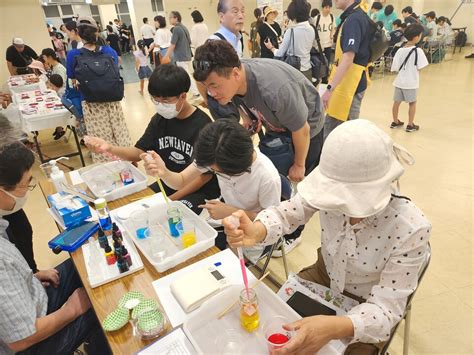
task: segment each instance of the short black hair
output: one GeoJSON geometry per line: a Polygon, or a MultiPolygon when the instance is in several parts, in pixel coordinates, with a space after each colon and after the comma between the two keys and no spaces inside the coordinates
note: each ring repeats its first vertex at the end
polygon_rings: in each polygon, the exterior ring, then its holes
{"type": "Polygon", "coordinates": [[[64,84],[64,81],[61,75],[57,74],[53,74],[49,77],[49,81],[55,86],[59,88],[62,88],[64,84]]]}
{"type": "Polygon", "coordinates": [[[373,3],[371,7],[371,9],[380,10],[384,7],[383,6],[379,1],[378,3],[377,1],[373,3]]]}
{"type": "Polygon", "coordinates": [[[253,14],[254,12],[254,16],[257,20],[261,18],[262,14],[262,10],[259,8],[255,8],[253,14]]]}
{"type": "Polygon", "coordinates": [[[16,142],[5,146],[0,151],[0,186],[4,189],[8,191],[14,190],[16,186],[21,180],[25,172],[31,169],[35,160],[33,153],[21,142],[16,142]]]}
{"type": "Polygon", "coordinates": [[[154,21],[159,23],[159,28],[165,28],[166,26],[166,21],[165,17],[164,17],[160,15],[154,17],[154,21]]]}
{"type": "Polygon", "coordinates": [[[393,21],[392,25],[396,25],[397,27],[401,27],[402,25],[402,21],[399,19],[397,19],[393,21]]]}
{"type": "Polygon", "coordinates": [[[98,29],[90,26],[79,26],[78,29],[78,33],[79,37],[83,40],[85,44],[93,44],[97,43],[98,39],[97,36],[98,29]]]}
{"type": "Polygon", "coordinates": [[[180,22],[182,22],[182,18],[181,14],[177,11],[171,11],[170,14],[170,16],[177,18],[178,22],[182,23],[180,22]]]}
{"type": "Polygon", "coordinates": [[[436,19],[436,15],[435,11],[430,11],[424,15],[426,16],[424,17],[430,17],[428,18],[436,19]]]}
{"type": "Polygon", "coordinates": [[[196,23],[200,23],[204,21],[202,14],[197,10],[195,10],[191,12],[191,17],[192,17],[194,22],[196,23]]]}
{"type": "Polygon", "coordinates": [[[389,16],[390,15],[394,12],[394,8],[393,5],[387,5],[384,10],[384,12],[385,16],[389,16]]]}
{"type": "Polygon", "coordinates": [[[409,25],[404,32],[404,37],[409,41],[418,36],[424,33],[424,29],[423,25],[416,23],[409,25]]]}
{"type": "Polygon", "coordinates": [[[208,167],[215,164],[224,174],[231,175],[237,175],[249,171],[252,165],[253,159],[254,148],[250,132],[240,125],[236,120],[223,118],[208,124],[200,131],[194,150],[196,164],[201,167],[208,167]]]}
{"type": "Polygon", "coordinates": [[[193,63],[194,69],[194,73],[193,75],[196,81],[201,82],[205,81],[212,72],[216,73],[220,76],[228,77],[234,67],[240,68],[241,64],[240,60],[233,46],[229,42],[221,40],[207,40],[205,43],[196,49],[195,55],[193,63]]]}
{"type": "Polygon", "coordinates": [[[142,22],[146,24],[148,22],[148,18],[146,17],[144,17],[142,21],[144,21],[142,22]]]}
{"type": "Polygon", "coordinates": [[[308,21],[309,15],[309,11],[310,7],[308,6],[308,2],[305,0],[292,0],[288,6],[287,10],[288,12],[288,18],[299,23],[301,22],[308,21]]]}
{"type": "Polygon", "coordinates": [[[334,6],[332,5],[332,1],[330,0],[323,0],[321,6],[322,8],[330,6],[328,7],[330,7],[334,6]]]}
{"type": "Polygon", "coordinates": [[[109,25],[106,26],[108,32],[112,32],[110,33],[114,32],[113,27],[109,25]]]}
{"type": "Polygon", "coordinates": [[[109,21],[109,25],[112,25],[114,23],[111,21],[109,21]]]}
{"type": "Polygon", "coordinates": [[[315,8],[311,10],[310,17],[314,17],[313,18],[319,15],[320,13],[321,12],[317,9],[315,8]]]}
{"type": "Polygon", "coordinates": [[[402,13],[407,13],[412,14],[413,12],[413,10],[411,6],[406,6],[406,7],[402,9],[402,13]]]}
{"type": "Polygon", "coordinates": [[[50,48],[44,48],[41,53],[42,56],[50,57],[57,61],[59,61],[59,59],[54,49],[50,48]]]}
{"type": "Polygon", "coordinates": [[[74,21],[68,21],[65,25],[66,29],[70,31],[75,31],[77,34],[77,23],[74,21]]]}
{"type": "Polygon", "coordinates": [[[185,69],[171,64],[162,64],[155,69],[149,79],[148,90],[150,95],[156,97],[176,97],[189,91],[191,84],[191,80],[185,69]]]}

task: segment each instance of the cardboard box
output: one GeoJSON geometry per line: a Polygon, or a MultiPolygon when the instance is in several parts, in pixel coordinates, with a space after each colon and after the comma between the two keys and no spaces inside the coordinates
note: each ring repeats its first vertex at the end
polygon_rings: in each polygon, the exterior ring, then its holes
{"type": "Polygon", "coordinates": [[[91,217],[91,212],[87,202],[80,198],[64,192],[61,192],[48,196],[48,201],[52,207],[52,211],[54,212],[67,228],[80,225],[87,219],[91,217]]]}

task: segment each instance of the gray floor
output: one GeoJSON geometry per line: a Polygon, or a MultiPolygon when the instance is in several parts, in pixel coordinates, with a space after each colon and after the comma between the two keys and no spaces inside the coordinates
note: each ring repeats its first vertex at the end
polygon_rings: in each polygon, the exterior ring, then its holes
{"type": "MultiPolygon", "coordinates": [[[[120,72],[125,84],[140,82],[139,81],[138,75],[135,69],[135,59],[132,53],[123,53],[122,56],[122,65],[123,69],[120,70],[120,72]]],[[[153,71],[154,67],[154,66],[150,64],[150,67],[153,71]]]]}

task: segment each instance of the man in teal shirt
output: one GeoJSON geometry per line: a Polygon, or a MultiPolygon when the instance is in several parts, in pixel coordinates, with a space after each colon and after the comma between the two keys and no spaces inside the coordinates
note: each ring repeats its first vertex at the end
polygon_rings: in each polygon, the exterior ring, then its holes
{"type": "Polygon", "coordinates": [[[384,27],[388,32],[392,32],[392,27],[393,21],[397,20],[397,16],[392,5],[387,5],[383,10],[378,12],[376,18],[376,22],[380,21],[384,23],[384,27]]]}

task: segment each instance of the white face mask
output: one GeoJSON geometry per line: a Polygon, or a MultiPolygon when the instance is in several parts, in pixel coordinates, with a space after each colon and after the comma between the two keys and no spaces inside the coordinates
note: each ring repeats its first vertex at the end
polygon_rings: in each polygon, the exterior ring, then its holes
{"type": "Polygon", "coordinates": [[[23,208],[26,203],[27,199],[27,193],[25,196],[21,197],[14,196],[14,195],[2,189],[0,189],[2,191],[9,196],[15,200],[15,205],[14,205],[12,210],[4,210],[0,209],[0,216],[4,216],[12,214],[18,211],[23,208]]]}
{"type": "MultiPolygon", "coordinates": [[[[156,112],[164,118],[167,119],[171,119],[176,118],[180,111],[181,110],[177,110],[177,104],[169,103],[154,103],[155,105],[156,112]]],[[[184,107],[184,102],[183,105],[184,107]]]]}

